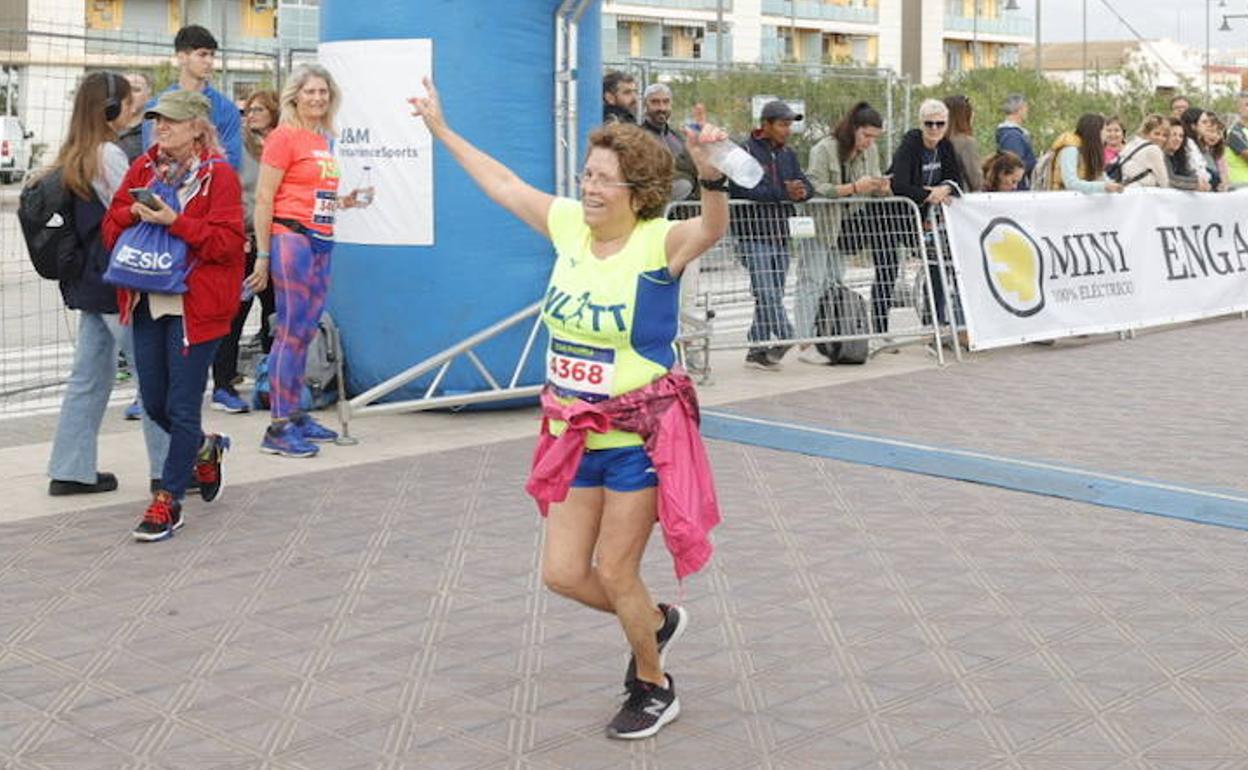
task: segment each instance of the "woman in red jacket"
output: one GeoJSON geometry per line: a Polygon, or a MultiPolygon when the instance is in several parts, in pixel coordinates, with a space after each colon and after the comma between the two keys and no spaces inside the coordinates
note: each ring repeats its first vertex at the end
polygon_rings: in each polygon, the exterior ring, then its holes
{"type": "Polygon", "coordinates": [[[144,117],[156,120],[156,144],[134,162],[113,199],[102,231],[110,249],[125,230],[143,221],[160,225],[187,244],[188,274],[183,295],[118,289],[122,320],[134,323],[134,348],[143,405],[149,416],[172,436],[158,489],[133,535],[140,541],[166,540],[182,524],[181,502],[193,472],[205,502],[216,499],[222,487],[221,460],[229,445],[227,436],[203,433],[201,426],[202,396],[218,343],[228,332],[239,305],[244,263],[244,230],[240,180],[218,148],[208,99],[198,92],[179,90],[164,93],[144,117]],[[177,208],[154,196],[137,203],[130,191],[160,182],[176,190],[177,208]]]}

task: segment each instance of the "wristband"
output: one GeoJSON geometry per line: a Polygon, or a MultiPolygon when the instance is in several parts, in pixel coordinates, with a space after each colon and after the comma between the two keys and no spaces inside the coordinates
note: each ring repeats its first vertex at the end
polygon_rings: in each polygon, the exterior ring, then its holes
{"type": "Polygon", "coordinates": [[[269,260],[270,256],[270,252],[257,250],[255,255],[257,260],[262,259],[269,260]]]}
{"type": "Polygon", "coordinates": [[[728,186],[726,176],[722,176],[717,179],[712,180],[703,178],[698,179],[699,186],[704,190],[714,192],[727,192],[728,186]]]}

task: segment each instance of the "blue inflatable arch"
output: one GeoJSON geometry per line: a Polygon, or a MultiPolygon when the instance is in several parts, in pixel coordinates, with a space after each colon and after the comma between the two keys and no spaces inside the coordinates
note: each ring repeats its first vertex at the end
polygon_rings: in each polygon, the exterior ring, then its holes
{"type": "MultiPolygon", "coordinates": [[[[329,308],[339,326],[346,355],[348,393],[366,391],[541,299],[553,259],[549,243],[488,199],[440,146],[434,145],[434,245],[430,247],[339,244],[334,249],[329,308]]],[[[373,0],[365,6],[351,0],[322,0],[320,19],[323,42],[414,38],[432,40],[433,71],[449,121],[459,133],[515,170],[523,179],[543,190],[556,192],[556,80],[557,10],[575,4],[549,0],[373,0]]],[[[601,119],[601,19],[596,0],[583,11],[576,36],[578,123],[576,141],[583,149],[585,136],[601,119]]],[[[526,322],[474,348],[478,357],[495,379],[506,385],[533,326],[526,322]]],[[[489,384],[470,361],[460,358],[447,371],[437,392],[448,394],[479,392],[489,384]]],[[[434,375],[428,373],[386,398],[391,400],[421,397],[434,375]]],[[[541,383],[543,358],[540,346],[524,368],[520,384],[541,383]]],[[[386,72],[377,75],[395,83],[396,97],[418,94],[418,82],[405,82],[404,73],[386,72]]]]}

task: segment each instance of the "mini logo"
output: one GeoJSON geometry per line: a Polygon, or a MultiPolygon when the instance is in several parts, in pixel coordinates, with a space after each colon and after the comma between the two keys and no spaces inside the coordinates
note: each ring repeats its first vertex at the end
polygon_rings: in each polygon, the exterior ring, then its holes
{"type": "Polygon", "coordinates": [[[656,698],[652,698],[649,704],[642,710],[646,713],[657,718],[661,716],[666,704],[662,701],[656,698]]]}
{"type": "Polygon", "coordinates": [[[980,242],[985,277],[993,296],[1004,309],[1019,317],[1029,317],[1043,309],[1045,302],[1043,286],[1044,274],[1042,253],[1037,243],[1019,224],[1008,218],[1000,217],[992,220],[981,234],[980,242]]]}

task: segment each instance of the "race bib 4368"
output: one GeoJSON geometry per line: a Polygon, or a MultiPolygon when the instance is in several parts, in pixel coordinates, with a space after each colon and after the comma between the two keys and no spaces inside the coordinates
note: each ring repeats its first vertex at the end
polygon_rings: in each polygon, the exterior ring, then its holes
{"type": "Polygon", "coordinates": [[[547,380],[554,386],[561,396],[579,398],[592,402],[605,400],[611,396],[615,373],[614,350],[609,348],[601,348],[567,341],[552,337],[547,362],[547,380]]]}

